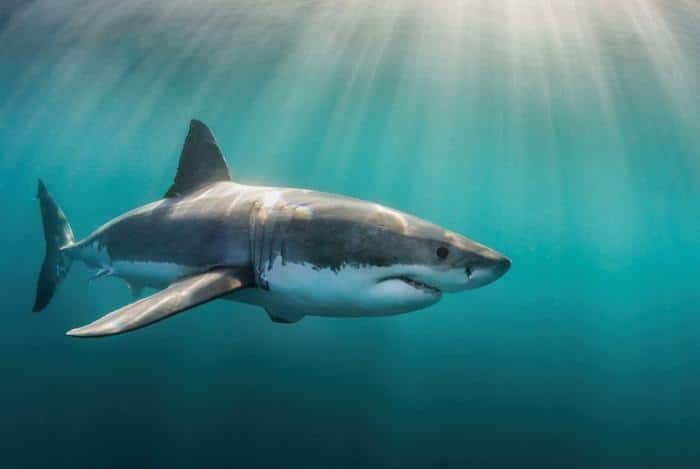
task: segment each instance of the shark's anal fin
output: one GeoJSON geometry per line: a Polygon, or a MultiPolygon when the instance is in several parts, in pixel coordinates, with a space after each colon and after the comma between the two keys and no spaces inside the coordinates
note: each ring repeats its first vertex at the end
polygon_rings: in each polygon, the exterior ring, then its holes
{"type": "Polygon", "coordinates": [[[179,196],[215,182],[231,180],[229,169],[222,153],[212,133],[205,124],[197,120],[192,120],[189,129],[181,154],[174,182],[166,193],[164,198],[170,198],[179,196]]]}
{"type": "Polygon", "coordinates": [[[178,313],[250,285],[252,284],[251,274],[245,269],[219,268],[200,274],[184,278],[175,282],[168,287],[150,296],[123,307],[110,313],[88,325],[68,331],[67,335],[77,337],[97,337],[118,334],[143,327],[178,313]]]}
{"type": "Polygon", "coordinates": [[[101,268],[95,272],[89,279],[89,281],[97,280],[98,279],[109,276],[113,274],[112,270],[109,268],[101,268]]]}
{"type": "Polygon", "coordinates": [[[280,314],[276,312],[273,312],[269,309],[265,309],[271,321],[276,323],[291,324],[295,323],[299,321],[303,318],[303,314],[280,314]]]}

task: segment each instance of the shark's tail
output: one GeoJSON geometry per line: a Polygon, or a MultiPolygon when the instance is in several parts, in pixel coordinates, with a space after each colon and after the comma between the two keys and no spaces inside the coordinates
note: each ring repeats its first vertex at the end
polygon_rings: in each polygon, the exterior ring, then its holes
{"type": "Polygon", "coordinates": [[[43,182],[38,180],[38,195],[43,223],[46,246],[45,256],[38,279],[36,297],[32,311],[37,312],[45,308],[51,300],[58,285],[68,273],[71,265],[71,259],[61,249],[73,243],[74,239],[72,230],[62,210],[49,194],[43,182]]]}

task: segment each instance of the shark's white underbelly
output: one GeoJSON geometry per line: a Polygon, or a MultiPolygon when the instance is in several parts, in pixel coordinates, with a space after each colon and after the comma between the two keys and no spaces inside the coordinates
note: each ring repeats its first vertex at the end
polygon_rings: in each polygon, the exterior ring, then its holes
{"type": "Polygon", "coordinates": [[[284,263],[278,256],[270,267],[265,270],[263,277],[268,286],[267,290],[259,288],[241,290],[233,294],[230,299],[261,306],[273,315],[290,320],[296,320],[305,315],[341,317],[351,317],[392,315],[416,310],[437,302],[440,298],[439,294],[428,294],[414,288],[399,280],[382,280],[400,274],[401,266],[393,267],[355,266],[345,265],[336,270],[329,268],[319,268],[307,263],[284,263]]]}
{"type": "Polygon", "coordinates": [[[113,261],[109,267],[112,275],[122,278],[132,283],[158,288],[166,287],[178,279],[199,272],[203,269],[198,269],[173,263],[165,262],[123,261],[113,261]]]}

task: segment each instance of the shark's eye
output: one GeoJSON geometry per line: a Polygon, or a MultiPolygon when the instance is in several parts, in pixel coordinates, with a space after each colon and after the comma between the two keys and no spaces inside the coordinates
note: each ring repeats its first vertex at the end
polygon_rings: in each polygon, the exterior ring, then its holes
{"type": "Polygon", "coordinates": [[[436,251],[436,255],[442,260],[444,260],[448,255],[449,254],[449,250],[445,247],[443,246],[439,246],[436,251]]]}

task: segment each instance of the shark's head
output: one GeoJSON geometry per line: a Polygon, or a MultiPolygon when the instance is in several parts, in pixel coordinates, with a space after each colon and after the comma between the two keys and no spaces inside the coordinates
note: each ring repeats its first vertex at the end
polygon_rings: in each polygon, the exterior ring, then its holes
{"type": "Polygon", "coordinates": [[[446,229],[412,216],[393,211],[387,211],[370,223],[374,226],[369,231],[377,230],[381,235],[367,237],[368,244],[364,248],[373,253],[373,257],[380,259],[387,265],[386,269],[379,270],[376,280],[376,291],[389,296],[402,297],[407,302],[406,306],[423,307],[438,301],[444,292],[452,293],[481,287],[493,282],[503,276],[510,268],[511,262],[507,257],[492,249],[446,229]]]}
{"type": "Polygon", "coordinates": [[[511,262],[508,258],[494,250],[458,234],[435,227],[434,231],[424,238],[408,237],[404,239],[405,245],[398,243],[397,251],[404,249],[402,264],[406,266],[406,277],[415,282],[422,283],[437,290],[450,293],[482,287],[496,280],[502,276],[509,270],[511,262]]]}
{"type": "Polygon", "coordinates": [[[265,274],[261,277],[269,291],[298,301],[295,307],[308,312],[316,304],[320,315],[352,316],[397,314],[423,308],[439,301],[443,294],[482,287],[504,275],[510,267],[510,261],[496,251],[420,218],[369,202],[320,193],[291,190],[273,198],[277,204],[270,213],[267,207],[260,211],[260,223],[271,224],[271,215],[277,228],[269,230],[274,238],[275,233],[284,233],[283,241],[276,241],[268,235],[260,240],[261,245],[279,245],[279,255],[270,267],[271,248],[258,258],[265,263],[257,270],[265,274]]]}

